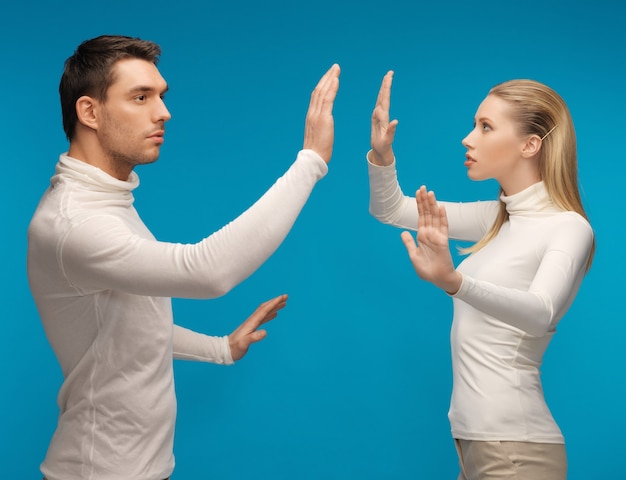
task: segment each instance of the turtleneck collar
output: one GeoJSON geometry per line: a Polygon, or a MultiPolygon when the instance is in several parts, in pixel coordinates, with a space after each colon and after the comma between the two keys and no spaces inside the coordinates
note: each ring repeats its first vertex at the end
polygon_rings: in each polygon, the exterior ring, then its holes
{"type": "Polygon", "coordinates": [[[56,169],[56,173],[52,180],[52,184],[56,183],[55,177],[60,175],[74,179],[83,183],[89,184],[93,188],[103,191],[114,192],[130,192],[139,186],[139,176],[133,171],[130,175],[128,180],[124,181],[117,179],[100,169],[80,160],[68,156],[66,152],[60,155],[56,169]]]}
{"type": "Polygon", "coordinates": [[[516,215],[534,212],[561,211],[554,204],[550,198],[543,182],[540,181],[517,193],[509,196],[502,194],[500,197],[501,201],[506,205],[506,209],[509,215],[516,215]]]}

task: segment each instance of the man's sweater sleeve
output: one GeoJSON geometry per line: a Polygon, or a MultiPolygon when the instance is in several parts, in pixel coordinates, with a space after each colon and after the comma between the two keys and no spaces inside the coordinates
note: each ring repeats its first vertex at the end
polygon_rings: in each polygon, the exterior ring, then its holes
{"type": "Polygon", "coordinates": [[[284,240],[316,184],[327,172],[327,164],[313,150],[302,150],[286,173],[256,202],[236,219],[197,244],[180,244],[161,242],[136,233],[125,219],[112,215],[95,215],[72,229],[58,249],[59,260],[68,281],[82,291],[114,289],[140,295],[193,298],[213,298],[223,295],[250,275],[265,262],[284,240]]]}
{"type": "Polygon", "coordinates": [[[190,360],[227,365],[232,365],[234,362],[232,358],[228,338],[228,336],[217,337],[205,335],[188,329],[175,324],[173,327],[173,355],[174,359],[190,360]]]}

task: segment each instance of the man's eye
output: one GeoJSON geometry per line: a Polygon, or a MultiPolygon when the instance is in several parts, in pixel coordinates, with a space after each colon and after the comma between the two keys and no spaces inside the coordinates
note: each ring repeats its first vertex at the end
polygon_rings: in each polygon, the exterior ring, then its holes
{"type": "Polygon", "coordinates": [[[139,102],[141,102],[145,101],[146,97],[145,95],[138,95],[138,96],[134,98],[139,102]]]}

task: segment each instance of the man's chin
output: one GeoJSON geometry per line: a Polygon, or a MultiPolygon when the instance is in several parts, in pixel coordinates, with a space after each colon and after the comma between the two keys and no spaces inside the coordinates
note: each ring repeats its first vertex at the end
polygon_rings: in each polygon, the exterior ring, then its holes
{"type": "Polygon", "coordinates": [[[137,165],[148,165],[154,163],[159,159],[159,155],[158,154],[152,157],[146,157],[140,160],[135,164],[137,165]]]}

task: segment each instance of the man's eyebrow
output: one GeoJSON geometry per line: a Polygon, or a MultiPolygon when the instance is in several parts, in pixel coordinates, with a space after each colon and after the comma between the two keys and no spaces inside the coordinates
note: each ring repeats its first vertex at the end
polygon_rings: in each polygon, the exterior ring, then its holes
{"type": "MultiPolygon", "coordinates": [[[[129,94],[140,93],[147,93],[156,91],[158,90],[154,87],[149,86],[145,85],[139,85],[134,87],[129,90],[129,94]]],[[[162,94],[166,93],[169,89],[168,85],[159,92],[162,94]]]]}

